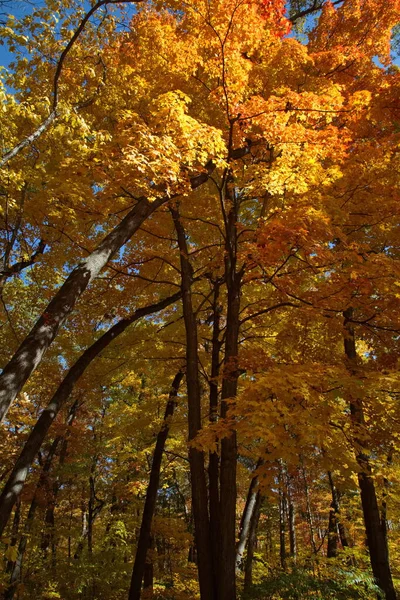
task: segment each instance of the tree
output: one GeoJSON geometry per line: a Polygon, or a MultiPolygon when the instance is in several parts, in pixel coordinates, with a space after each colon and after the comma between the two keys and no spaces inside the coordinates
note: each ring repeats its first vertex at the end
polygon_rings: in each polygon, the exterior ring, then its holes
{"type": "MultiPolygon", "coordinates": [[[[375,0],[334,2],[292,1],[286,18],[282,0],[202,2],[139,4],[125,22],[118,6],[108,15],[105,2],[95,3],[85,16],[70,3],[50,3],[4,32],[18,49],[15,67],[5,80],[17,93],[3,92],[4,112],[10,125],[4,134],[6,167],[2,181],[4,258],[2,297],[5,314],[1,373],[4,471],[4,528],[18,495],[21,499],[6,550],[10,562],[25,534],[18,524],[26,518],[36,489],[44,489],[45,502],[37,509],[24,559],[33,571],[21,575],[32,593],[72,595],[65,582],[79,572],[87,598],[110,597],[113,580],[116,598],[127,594],[126,564],[135,547],[141,560],[133,594],[139,598],[146,553],[150,588],[173,586],[177,597],[200,597],[209,600],[233,600],[242,586],[242,573],[235,574],[238,533],[237,512],[249,491],[255,509],[244,518],[239,553],[245,567],[245,592],[252,595],[255,581],[269,580],[264,561],[280,566],[289,578],[299,569],[309,586],[313,561],[328,554],[323,573],[332,573],[338,598],[340,560],[354,570],[355,557],[365,574],[367,549],[374,578],[389,600],[395,598],[388,547],[398,534],[387,529],[394,496],[398,424],[395,417],[399,322],[396,291],[398,275],[398,199],[394,194],[398,156],[397,104],[399,76],[390,59],[390,38],[400,18],[400,3],[375,0]],[[157,420],[158,402],[185,361],[188,404],[181,403],[162,460],[159,446],[147,504],[144,495],[155,435],[166,437],[157,420]],[[51,450],[66,420],[69,399],[86,398],[71,426],[67,460],[51,450]],[[35,547],[52,573],[48,586],[40,579],[35,547]],[[54,484],[39,486],[46,451],[54,484]],[[139,532],[143,501],[153,519],[139,532]],[[54,9],[61,20],[57,27],[49,26],[49,12],[54,9]],[[100,581],[96,573],[107,570],[111,579],[100,581]],[[375,519],[367,517],[372,498],[375,519]],[[198,578],[193,578],[193,560],[198,564],[198,578]],[[82,450],[86,435],[91,452],[82,450]],[[342,548],[337,546],[339,522],[342,548]]],[[[364,584],[375,593],[372,578],[364,584]]]]}

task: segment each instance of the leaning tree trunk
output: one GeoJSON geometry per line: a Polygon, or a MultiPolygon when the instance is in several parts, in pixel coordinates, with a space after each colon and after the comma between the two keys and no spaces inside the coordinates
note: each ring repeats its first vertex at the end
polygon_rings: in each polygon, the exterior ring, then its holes
{"type": "Polygon", "coordinates": [[[146,568],[146,558],[151,539],[151,526],[155,508],[160,476],[161,463],[166,441],[169,433],[170,421],[174,412],[179,386],[184,376],[183,370],[180,370],[175,376],[171,388],[162,426],[158,434],[154,451],[149,482],[146,493],[146,497],[143,512],[141,525],[132,576],[129,594],[129,600],[140,600],[142,583],[146,568]]]}
{"type": "Polygon", "coordinates": [[[152,305],[138,309],[129,317],[121,320],[105,333],[85,351],[70,369],[55,393],[46,409],[44,409],[29,436],[2,491],[0,498],[0,537],[7,523],[14,504],[20,495],[30,468],[42,444],[53,421],[68,398],[77,382],[94,359],[119,335],[131,324],[141,318],[167,307],[181,297],[181,291],[172,296],[152,305]]]}
{"type": "Polygon", "coordinates": [[[152,202],[143,197],[126,216],[102,241],[93,252],[74,269],[49,304],[41,316],[10,361],[4,368],[0,376],[0,423],[4,419],[11,404],[29,377],[42,360],[44,354],[54,339],[59,329],[86,288],[117,251],[127,242],[145,220],[161,205],[165,202],[166,197],[152,202]]]}
{"type": "MultiPolygon", "coordinates": [[[[386,600],[396,600],[396,594],[393,584],[389,560],[389,555],[386,537],[386,531],[382,526],[381,518],[369,456],[365,451],[363,441],[359,439],[357,432],[366,429],[362,397],[349,396],[351,420],[355,432],[354,439],[356,447],[356,457],[360,470],[358,476],[364,520],[372,570],[378,585],[384,591],[386,600]]],[[[343,314],[344,318],[344,347],[348,370],[350,374],[355,376],[359,372],[354,329],[352,322],[353,310],[350,306],[343,314]]]]}
{"type": "MultiPolygon", "coordinates": [[[[193,310],[191,288],[193,277],[193,271],[189,261],[185,230],[181,222],[178,209],[170,207],[176,230],[180,255],[182,300],[186,337],[186,375],[188,402],[188,417],[189,443],[193,440],[201,429],[201,393],[198,373],[199,369],[197,323],[193,310]]],[[[205,469],[204,453],[190,444],[189,449],[189,456],[192,492],[192,506],[195,529],[195,537],[200,590],[202,600],[211,600],[215,599],[214,580],[210,541],[210,526],[208,508],[208,499],[205,469]]]]}
{"type": "MultiPolygon", "coordinates": [[[[171,198],[167,195],[150,202],[147,198],[142,197],[123,219],[100,243],[95,250],[72,271],[10,361],[4,368],[0,376],[0,422],[2,422],[9,408],[17,395],[27,380],[40,363],[44,354],[54,339],[59,329],[67,317],[72,311],[76,303],[89,284],[98,274],[108,262],[133,235],[147,218],[159,207],[166,203],[171,198]]],[[[206,182],[215,167],[214,162],[210,161],[205,165],[205,171],[191,178],[190,183],[191,189],[196,189],[206,182]]]]}

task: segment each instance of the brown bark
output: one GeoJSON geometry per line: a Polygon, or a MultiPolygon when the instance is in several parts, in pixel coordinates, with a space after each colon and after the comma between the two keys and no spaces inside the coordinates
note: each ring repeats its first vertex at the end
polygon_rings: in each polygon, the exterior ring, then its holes
{"type": "Polygon", "coordinates": [[[304,489],[306,498],[306,509],[307,521],[309,526],[310,536],[310,540],[313,552],[315,555],[317,552],[317,548],[315,540],[314,521],[311,506],[309,490],[306,473],[304,467],[301,468],[302,472],[304,485],[304,489]]]}
{"type": "Polygon", "coordinates": [[[337,534],[337,524],[336,515],[331,503],[329,514],[328,527],[328,533],[327,556],[329,558],[333,558],[337,556],[338,535],[337,534]]]}
{"type": "MultiPolygon", "coordinates": [[[[212,560],[214,567],[214,585],[217,590],[217,582],[216,577],[220,570],[219,563],[221,554],[220,549],[220,532],[219,528],[220,524],[219,489],[219,457],[217,452],[209,452],[209,459],[208,471],[209,483],[209,501],[210,529],[212,560]]],[[[217,421],[218,417],[218,380],[220,369],[220,351],[222,343],[219,339],[220,331],[220,320],[221,308],[219,301],[220,282],[215,280],[214,285],[213,312],[212,346],[211,365],[211,372],[209,385],[210,389],[209,395],[210,417],[210,422],[213,423],[217,421]]]]}
{"type": "Polygon", "coordinates": [[[147,489],[135,559],[132,575],[129,596],[129,600],[140,600],[141,593],[142,581],[146,572],[146,559],[151,540],[151,526],[155,508],[157,493],[159,486],[160,473],[162,458],[169,431],[169,424],[174,412],[179,386],[184,376],[184,372],[181,370],[176,374],[172,384],[167,405],[165,411],[163,424],[158,434],[154,451],[149,482],[147,489]]]}
{"type": "MultiPolygon", "coordinates": [[[[188,404],[188,416],[189,442],[193,440],[201,429],[201,393],[198,372],[199,366],[197,324],[193,308],[191,290],[193,275],[192,268],[188,258],[188,251],[185,231],[180,219],[179,209],[170,207],[171,212],[176,230],[180,255],[182,300],[186,337],[186,373],[188,404]]],[[[191,476],[192,496],[192,506],[194,521],[200,591],[202,600],[213,600],[215,596],[212,558],[210,550],[210,523],[209,519],[207,485],[205,475],[205,468],[204,453],[190,444],[189,449],[189,459],[191,476]]]]}
{"type": "MultiPolygon", "coordinates": [[[[378,585],[384,592],[387,600],[396,600],[396,594],[393,584],[389,560],[389,555],[386,537],[386,532],[382,526],[381,518],[369,456],[362,441],[358,438],[358,432],[366,428],[364,414],[363,401],[361,397],[350,396],[349,400],[352,425],[354,429],[354,441],[356,448],[356,459],[360,469],[358,476],[364,520],[372,570],[378,585]]],[[[350,306],[343,314],[344,318],[344,346],[348,372],[355,377],[359,373],[354,327],[352,323],[353,310],[350,306]]]]}
{"type": "MultiPolygon", "coordinates": [[[[332,474],[329,470],[328,475],[332,496],[331,511],[333,510],[334,512],[342,548],[349,547],[349,545],[346,534],[345,528],[340,518],[340,506],[339,493],[335,485],[333,479],[332,474]]],[[[329,558],[329,551],[328,556],[329,558]]]]}
{"type": "MultiPolygon", "coordinates": [[[[229,402],[236,398],[239,374],[238,367],[238,343],[240,319],[240,296],[242,272],[237,270],[237,240],[238,200],[234,191],[230,189],[227,181],[223,190],[227,196],[221,195],[228,210],[225,220],[226,225],[225,232],[226,236],[225,259],[225,277],[228,299],[224,365],[224,369],[221,396],[221,418],[227,418],[229,402]]],[[[219,600],[235,600],[236,596],[235,565],[236,561],[236,502],[237,492],[236,479],[237,457],[237,445],[236,432],[234,431],[222,439],[221,444],[220,477],[221,566],[219,580],[219,600]]]]}
{"type": "Polygon", "coordinates": [[[296,561],[297,553],[297,540],[296,536],[295,513],[295,504],[294,502],[290,484],[292,479],[286,471],[286,486],[287,490],[288,510],[288,521],[289,539],[290,555],[294,562],[296,561]]]}
{"type": "MultiPolygon", "coordinates": [[[[384,534],[386,545],[387,543],[387,533],[388,529],[387,518],[387,501],[389,493],[389,481],[387,477],[385,477],[383,482],[384,486],[383,490],[381,506],[381,526],[384,534]]],[[[391,444],[388,454],[386,462],[388,467],[392,464],[393,458],[394,446],[391,444]]]]}

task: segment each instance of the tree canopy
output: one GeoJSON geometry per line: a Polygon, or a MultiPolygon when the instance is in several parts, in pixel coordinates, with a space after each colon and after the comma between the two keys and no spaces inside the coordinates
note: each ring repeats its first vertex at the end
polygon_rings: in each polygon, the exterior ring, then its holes
{"type": "Polygon", "coordinates": [[[1,321],[0,336],[0,442],[1,466],[0,527],[3,556],[0,586],[4,599],[50,598],[91,600],[155,598],[217,600],[264,598],[395,598],[400,576],[399,532],[399,358],[400,73],[395,58],[400,17],[400,0],[194,0],[77,2],[73,0],[47,0],[14,17],[6,0],[0,3],[0,32],[16,59],[1,72],[0,279],[1,321]]]}

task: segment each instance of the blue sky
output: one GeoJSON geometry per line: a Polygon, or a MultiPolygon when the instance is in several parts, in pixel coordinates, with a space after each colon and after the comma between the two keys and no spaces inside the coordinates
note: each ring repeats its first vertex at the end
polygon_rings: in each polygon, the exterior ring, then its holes
{"type": "MultiPolygon", "coordinates": [[[[30,3],[19,0],[13,0],[5,3],[0,9],[0,20],[3,22],[6,18],[8,14],[12,14],[18,18],[22,17],[30,13],[32,8],[32,4],[30,3]]],[[[13,57],[8,50],[5,44],[0,46],[0,65],[6,68],[13,59],[13,57]]],[[[41,3],[35,2],[36,7],[41,3]]]]}

